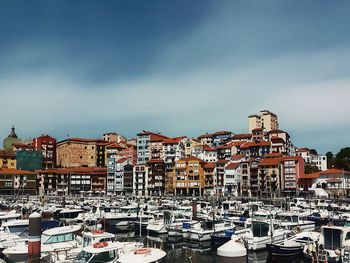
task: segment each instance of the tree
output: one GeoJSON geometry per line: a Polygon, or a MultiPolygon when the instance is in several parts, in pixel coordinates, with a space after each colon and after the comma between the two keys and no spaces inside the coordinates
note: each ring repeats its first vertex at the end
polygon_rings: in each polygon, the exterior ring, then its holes
{"type": "Polygon", "coordinates": [[[317,167],[317,166],[309,164],[305,164],[304,170],[305,174],[309,174],[314,173],[320,171],[317,167]]]}
{"type": "Polygon", "coordinates": [[[347,148],[343,148],[337,153],[336,158],[346,160],[348,160],[349,162],[350,158],[350,147],[345,147],[347,148]]]}
{"type": "Polygon", "coordinates": [[[329,152],[326,153],[327,161],[327,168],[329,169],[333,167],[334,165],[334,157],[333,153],[329,151],[329,152]]]}

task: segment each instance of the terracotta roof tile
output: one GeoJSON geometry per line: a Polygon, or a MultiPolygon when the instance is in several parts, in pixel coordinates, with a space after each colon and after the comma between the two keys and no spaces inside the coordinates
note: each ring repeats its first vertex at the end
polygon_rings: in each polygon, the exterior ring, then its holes
{"type": "Polygon", "coordinates": [[[209,169],[214,169],[215,167],[215,162],[207,162],[204,164],[204,168],[209,169]]]}
{"type": "Polygon", "coordinates": [[[259,141],[257,142],[247,142],[242,145],[241,146],[242,149],[247,149],[253,147],[266,147],[271,145],[271,142],[265,141],[259,141]]]}
{"type": "Polygon", "coordinates": [[[225,168],[225,169],[229,169],[232,170],[237,169],[240,165],[240,163],[232,163],[228,164],[225,168]]]}
{"type": "Polygon", "coordinates": [[[30,171],[16,169],[4,168],[0,168],[0,174],[15,175],[34,175],[37,173],[30,171]]]}

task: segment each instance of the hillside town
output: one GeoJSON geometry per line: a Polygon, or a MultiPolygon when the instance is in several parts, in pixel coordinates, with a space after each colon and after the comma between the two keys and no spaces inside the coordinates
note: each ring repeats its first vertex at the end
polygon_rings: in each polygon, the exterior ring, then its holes
{"type": "Polygon", "coordinates": [[[5,195],[19,194],[60,195],[108,195],[153,196],[167,195],[178,196],[224,196],[273,198],[284,196],[308,195],[322,189],[323,193],[334,196],[348,196],[350,192],[350,172],[327,166],[327,157],[313,149],[295,146],[289,133],[280,128],[277,115],[267,110],[262,110],[259,114],[248,115],[248,133],[240,134],[229,131],[220,131],[200,135],[194,139],[186,136],[171,137],[158,133],[144,130],[138,133],[135,138],[129,139],[115,132],[107,132],[97,139],[85,138],[69,138],[59,141],[48,135],[42,135],[30,140],[19,139],[14,126],[3,142],[3,148],[0,152],[0,194],[5,195]],[[314,166],[314,172],[305,174],[305,166],[314,166]]]}

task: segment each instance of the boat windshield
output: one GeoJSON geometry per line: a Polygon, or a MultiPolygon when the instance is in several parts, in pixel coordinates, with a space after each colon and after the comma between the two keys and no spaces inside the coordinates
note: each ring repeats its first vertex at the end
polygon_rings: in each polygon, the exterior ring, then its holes
{"type": "Polygon", "coordinates": [[[127,214],[133,213],[137,213],[138,209],[137,207],[135,208],[121,208],[120,211],[122,213],[129,213],[127,214]]]}
{"type": "Polygon", "coordinates": [[[84,251],[83,249],[76,257],[73,261],[73,263],[85,263],[89,261],[89,260],[93,255],[92,253],[84,251]]]}
{"type": "Polygon", "coordinates": [[[338,248],[341,248],[341,235],[342,231],[338,229],[326,228],[324,228],[323,231],[324,238],[325,242],[324,247],[325,245],[325,249],[332,250],[334,250],[338,248]]]}
{"type": "Polygon", "coordinates": [[[253,234],[254,237],[263,237],[268,235],[269,229],[269,224],[268,224],[264,222],[252,222],[252,226],[253,234]]]}
{"type": "Polygon", "coordinates": [[[19,233],[28,232],[28,225],[18,225],[14,226],[9,226],[7,227],[9,232],[12,233],[19,233]]]}
{"type": "Polygon", "coordinates": [[[280,220],[282,222],[292,222],[292,220],[291,216],[283,215],[276,215],[275,219],[278,220],[280,220]]]}
{"type": "Polygon", "coordinates": [[[55,235],[49,236],[43,235],[43,243],[46,244],[57,243],[71,241],[75,238],[74,237],[73,233],[67,233],[65,234],[55,235]]]}

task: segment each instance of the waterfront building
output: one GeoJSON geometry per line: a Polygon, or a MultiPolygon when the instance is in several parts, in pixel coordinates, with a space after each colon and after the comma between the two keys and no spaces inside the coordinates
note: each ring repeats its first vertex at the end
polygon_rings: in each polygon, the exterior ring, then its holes
{"type": "Polygon", "coordinates": [[[105,141],[98,139],[71,138],[70,138],[57,143],[57,166],[65,168],[74,167],[105,167],[105,148],[109,143],[105,141]]]}
{"type": "Polygon", "coordinates": [[[216,195],[223,195],[225,192],[225,167],[228,163],[229,161],[224,159],[222,160],[218,160],[216,163],[216,167],[215,171],[216,171],[215,175],[214,182],[215,187],[216,195]]]}
{"type": "Polygon", "coordinates": [[[15,127],[13,126],[9,135],[5,138],[3,142],[3,146],[4,150],[12,150],[12,145],[15,143],[22,143],[22,140],[19,138],[18,137],[15,131],[15,127]]]}
{"type": "Polygon", "coordinates": [[[249,197],[251,196],[250,185],[250,163],[247,158],[246,160],[242,160],[240,164],[241,164],[241,190],[240,188],[241,196],[244,197],[249,197]]]}
{"type": "Polygon", "coordinates": [[[216,163],[214,162],[206,162],[204,165],[204,193],[208,195],[214,195],[215,193],[215,181],[216,167],[216,163]]]}
{"type": "Polygon", "coordinates": [[[261,112],[260,110],[260,114],[256,114],[250,115],[248,117],[249,133],[252,133],[253,130],[257,128],[264,128],[267,132],[272,130],[274,129],[278,129],[279,127],[278,119],[277,115],[267,110],[262,110],[261,112]]]}
{"type": "Polygon", "coordinates": [[[137,164],[146,164],[149,159],[153,158],[157,159],[162,158],[162,150],[163,152],[162,142],[163,140],[168,138],[168,137],[148,131],[145,131],[145,130],[140,133],[137,134],[137,164]],[[152,147],[149,146],[152,141],[152,147]]]}
{"type": "Polygon", "coordinates": [[[0,168],[8,168],[15,169],[16,167],[16,156],[15,151],[11,150],[0,150],[0,168]]]}
{"type": "Polygon", "coordinates": [[[176,161],[173,170],[170,174],[169,179],[174,181],[172,183],[173,193],[176,195],[199,196],[203,195],[204,191],[205,182],[204,169],[205,162],[197,157],[192,156],[176,161]]]}
{"type": "Polygon", "coordinates": [[[273,198],[277,197],[277,193],[276,192],[279,188],[279,166],[281,154],[275,155],[277,154],[271,154],[270,153],[269,158],[263,158],[259,164],[258,179],[259,190],[259,194],[261,197],[268,198],[268,197],[273,198]]]}
{"type": "Polygon", "coordinates": [[[295,195],[299,190],[297,186],[298,181],[299,177],[302,177],[304,173],[304,163],[305,163],[302,157],[298,156],[291,156],[289,157],[284,157],[280,159],[280,172],[279,183],[281,194],[286,196],[287,195],[295,195]]]}
{"type": "Polygon", "coordinates": [[[42,170],[38,171],[38,189],[40,194],[56,194],[60,195],[81,194],[103,194],[106,190],[107,181],[106,178],[107,168],[91,167],[71,167],[69,168],[57,168],[42,170]]]}
{"type": "Polygon", "coordinates": [[[333,196],[350,196],[350,172],[338,169],[331,168],[333,169],[328,169],[324,171],[320,171],[315,173],[309,174],[304,174],[300,176],[298,182],[299,188],[303,189],[304,191],[308,191],[312,190],[316,188],[321,188],[325,190],[333,196]]]}
{"type": "Polygon", "coordinates": [[[32,144],[35,150],[40,151],[42,152],[43,158],[42,168],[44,169],[57,167],[56,166],[56,139],[48,135],[42,135],[32,140],[32,144]]]}
{"type": "Polygon", "coordinates": [[[108,193],[119,194],[123,193],[124,189],[124,168],[127,164],[131,164],[132,163],[131,159],[122,157],[123,158],[110,158],[108,159],[107,172],[107,191],[108,193]]]}
{"type": "Polygon", "coordinates": [[[224,179],[224,192],[230,195],[239,196],[240,194],[240,178],[241,174],[240,163],[238,162],[230,162],[225,166],[224,179]]]}
{"type": "Polygon", "coordinates": [[[134,179],[133,172],[133,165],[129,164],[126,164],[124,167],[124,174],[123,178],[124,180],[123,195],[126,195],[131,196],[133,192],[134,179]]]}
{"type": "Polygon", "coordinates": [[[36,194],[37,186],[36,173],[31,171],[14,169],[4,168],[0,168],[0,194],[13,195],[36,194]]]}
{"type": "Polygon", "coordinates": [[[148,166],[145,164],[137,164],[137,165],[133,167],[133,194],[137,196],[147,196],[148,194],[147,190],[148,188],[148,166]]]}
{"type": "Polygon", "coordinates": [[[166,177],[165,168],[165,164],[163,160],[161,159],[152,159],[147,162],[148,170],[148,181],[147,188],[149,197],[150,196],[160,196],[164,194],[165,193],[166,177]]]}

